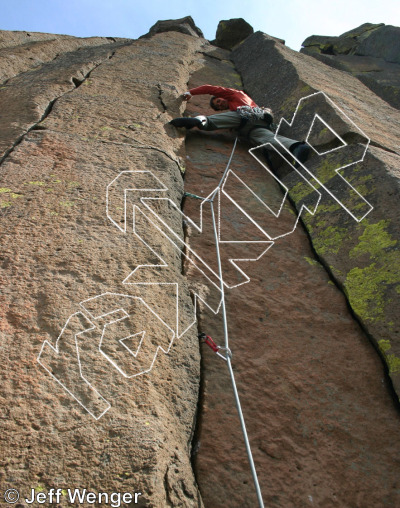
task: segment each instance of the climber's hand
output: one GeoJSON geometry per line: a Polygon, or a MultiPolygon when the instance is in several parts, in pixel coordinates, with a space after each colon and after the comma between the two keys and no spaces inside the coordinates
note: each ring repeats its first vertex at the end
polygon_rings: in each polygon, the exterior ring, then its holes
{"type": "Polygon", "coordinates": [[[182,97],[184,99],[182,100],[188,101],[190,100],[192,96],[190,92],[185,92],[182,97]]]}

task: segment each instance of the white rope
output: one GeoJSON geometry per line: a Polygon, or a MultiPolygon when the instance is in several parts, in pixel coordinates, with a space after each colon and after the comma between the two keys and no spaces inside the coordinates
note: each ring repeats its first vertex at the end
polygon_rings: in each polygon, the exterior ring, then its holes
{"type": "Polygon", "coordinates": [[[231,378],[236,405],[240,421],[251,471],[259,505],[260,508],[264,508],[264,505],[256,471],[247,432],[238,392],[231,363],[231,352],[229,348],[228,327],[225,300],[225,295],[220,253],[219,242],[213,204],[214,199],[221,187],[230,166],[236,146],[238,138],[236,137],[232,151],[228,163],[218,186],[209,200],[210,202],[216,247],[218,268],[220,281],[221,299],[221,306],[223,317],[223,324],[225,343],[226,357],[224,358],[227,362],[231,378]]]}

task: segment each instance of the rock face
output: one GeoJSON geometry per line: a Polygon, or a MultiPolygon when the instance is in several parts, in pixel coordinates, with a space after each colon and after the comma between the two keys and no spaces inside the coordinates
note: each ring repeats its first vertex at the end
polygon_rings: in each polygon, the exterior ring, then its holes
{"type": "Polygon", "coordinates": [[[359,27],[337,37],[315,36],[309,37],[303,42],[301,52],[308,54],[331,66],[348,72],[354,75],[373,91],[393,107],[400,108],[400,28],[391,25],[365,23],[359,27]]]}
{"type": "Polygon", "coordinates": [[[310,143],[315,147],[315,156],[309,163],[312,179],[316,192],[309,187],[298,186],[293,171],[287,177],[293,187],[293,199],[301,204],[305,198],[313,206],[317,204],[321,183],[329,195],[318,206],[318,214],[304,214],[315,249],[335,276],[346,293],[353,310],[378,347],[388,352],[386,359],[396,389],[400,394],[399,327],[396,308],[399,282],[398,234],[400,227],[396,211],[399,187],[398,173],[400,122],[399,114],[351,77],[285,48],[258,32],[235,52],[234,61],[244,77],[245,88],[260,102],[271,99],[273,108],[292,124],[293,114],[288,112],[302,97],[311,96],[301,104],[301,111],[293,125],[283,123],[279,131],[297,140],[308,134],[310,143]],[[289,85],[280,93],[288,99],[280,104],[273,92],[279,75],[272,80],[261,80],[261,75],[283,61],[282,76],[289,85]],[[316,112],[326,124],[308,133],[316,112]],[[347,141],[349,148],[331,151],[347,141]],[[386,339],[395,347],[386,349],[386,339]],[[328,168],[342,169],[338,174],[328,168]]]}
{"type": "MultiPolygon", "coordinates": [[[[374,33],[379,32],[386,25],[380,24],[365,23],[359,27],[349,31],[339,36],[322,36],[314,35],[307,38],[302,44],[303,50],[302,52],[309,53],[318,53],[335,55],[342,54],[351,54],[366,55],[362,51],[363,43],[371,37],[374,33]]],[[[379,48],[375,47],[373,56],[383,57],[382,51],[379,51],[379,48]]]]}
{"type": "Polygon", "coordinates": [[[48,34],[40,33],[14,32],[2,31],[0,42],[0,82],[4,84],[7,79],[55,60],[60,56],[65,53],[86,48],[103,46],[108,44],[117,42],[122,43],[128,41],[123,39],[94,37],[88,38],[78,38],[70,36],[48,34]]]}
{"type": "MultiPolygon", "coordinates": [[[[147,275],[147,280],[166,285],[133,286],[141,277],[128,278],[136,267],[156,261],[154,228],[143,215],[135,215],[135,234],[131,228],[136,192],[125,198],[125,188],[134,188],[148,196],[165,195],[179,206],[183,190],[179,151],[183,142],[165,123],[180,112],[178,96],[184,91],[189,74],[188,64],[203,43],[198,39],[174,32],[141,41],[73,40],[54,39],[58,55],[55,59],[49,36],[43,38],[47,54],[39,44],[40,33],[29,47],[14,34],[2,32],[3,52],[12,55],[26,48],[33,57],[31,69],[24,60],[14,66],[15,75],[3,83],[1,90],[1,209],[2,219],[1,250],[2,289],[1,294],[2,415],[1,450],[1,490],[18,489],[22,501],[32,492],[48,492],[52,487],[64,490],[58,505],[70,507],[68,488],[85,488],[96,493],[140,493],[134,506],[202,506],[190,463],[190,449],[198,397],[199,357],[197,334],[193,329],[183,336],[187,323],[193,320],[193,306],[181,270],[180,253],[168,242],[162,241],[163,273],[147,275]],[[177,290],[179,285],[180,323],[176,320],[177,290]]],[[[182,221],[171,216],[168,221],[182,237],[182,221]]]]}
{"type": "Polygon", "coordinates": [[[208,43],[190,19],[157,23],[161,28],[138,40],[82,39],[51,35],[1,32],[3,57],[14,66],[6,67],[0,97],[3,120],[1,130],[1,305],[2,413],[0,493],[14,488],[21,493],[17,506],[27,507],[31,492],[48,496],[51,488],[61,489],[57,506],[71,506],[69,489],[87,489],[95,496],[116,494],[124,506],[237,508],[257,505],[226,362],[197,340],[198,331],[208,333],[221,347],[224,343],[220,285],[212,209],[221,257],[232,363],[265,506],[399,506],[399,460],[400,326],[398,314],[399,272],[399,113],[352,76],[287,47],[258,31],[231,52],[208,43]],[[196,96],[186,105],[180,97],[187,88],[206,83],[245,89],[258,104],[272,106],[279,133],[306,140],[315,148],[306,166],[295,170],[287,157],[272,153],[274,173],[267,169],[259,149],[250,153],[246,139],[237,144],[223,186],[220,181],[232,152],[236,134],[229,131],[210,132],[177,130],[167,123],[176,116],[212,113],[207,96],[196,96]],[[220,185],[212,208],[208,199],[220,185]],[[178,29],[188,23],[189,33],[178,29]]]}
{"type": "Polygon", "coordinates": [[[242,18],[236,18],[238,19],[224,20],[220,21],[217,28],[216,37],[215,41],[212,43],[221,48],[230,50],[236,45],[243,41],[250,35],[254,32],[253,28],[242,18]]]}
{"type": "MultiPolygon", "coordinates": [[[[210,82],[244,89],[260,104],[273,106],[277,121],[283,115],[290,123],[299,99],[322,89],[365,129],[374,145],[361,163],[346,170],[353,184],[375,207],[361,223],[356,220],[367,206],[353,195],[347,196],[342,183],[337,190],[335,178],[315,156],[309,169],[326,173],[316,175],[322,184],[312,183],[324,193],[318,205],[310,187],[290,171],[286,162],[274,160],[283,184],[287,186],[298,212],[293,210],[274,177],[246,151],[250,148],[243,142],[234,154],[231,167],[240,180],[230,175],[221,196],[220,241],[260,242],[259,249],[248,244],[245,253],[231,244],[231,258],[257,258],[265,248],[261,243],[275,237],[275,244],[257,261],[238,264],[251,280],[226,292],[233,365],[261,486],[266,506],[354,506],[381,505],[383,500],[394,507],[399,501],[397,472],[399,465],[392,439],[372,429],[382,428],[399,436],[399,414],[391,399],[390,386],[384,387],[384,370],[370,339],[383,349],[393,380],[398,390],[398,351],[396,297],[397,282],[375,282],[374,267],[378,278],[390,273],[398,258],[398,222],[393,214],[398,198],[398,157],[396,153],[399,115],[354,78],[285,47],[263,33],[253,34],[230,54],[234,64],[229,68],[227,52],[209,55],[203,67],[191,76],[190,87],[210,82]],[[352,218],[324,189],[340,191],[339,198],[357,209],[352,218]],[[303,212],[306,230],[294,223],[303,202],[316,214],[303,212]],[[348,282],[359,269],[364,275],[357,290],[348,282]],[[355,303],[358,296],[371,313],[367,317],[355,303]],[[349,311],[342,289],[359,317],[358,323],[349,311]],[[372,116],[382,124],[382,131],[372,129],[372,116]],[[368,232],[382,228],[380,241],[368,232]],[[263,200],[259,203],[245,186],[263,200]],[[270,234],[267,238],[254,223],[270,234]]],[[[257,504],[225,362],[203,345],[203,373],[202,407],[195,447],[196,475],[206,507],[240,506],[253,507],[257,504]]],[[[185,188],[192,194],[208,197],[217,184],[229,159],[234,139],[232,133],[189,133],[186,144],[190,164],[185,175],[185,188]]],[[[337,111],[332,111],[326,97],[298,108],[304,114],[293,137],[301,136],[316,112],[350,143],[363,141],[356,128],[337,111]]],[[[200,328],[223,346],[222,318],[205,307],[200,314],[200,328]]],[[[209,236],[201,240],[193,229],[190,243],[204,253],[215,249],[209,236]]],[[[188,105],[189,113],[208,112],[208,97],[195,96],[188,105]]],[[[190,216],[198,217],[198,200],[186,198],[185,209],[190,216]]],[[[322,139],[313,133],[315,147],[329,146],[332,136],[322,139]]],[[[225,263],[231,286],[244,282],[243,276],[235,278],[225,263]]]]}
{"type": "Polygon", "coordinates": [[[197,37],[203,37],[203,33],[195,24],[191,16],[187,16],[181,19],[173,20],[167,20],[159,21],[152,26],[147,34],[141,37],[143,38],[147,38],[152,36],[158,33],[163,33],[171,31],[173,32],[177,32],[197,37]]]}

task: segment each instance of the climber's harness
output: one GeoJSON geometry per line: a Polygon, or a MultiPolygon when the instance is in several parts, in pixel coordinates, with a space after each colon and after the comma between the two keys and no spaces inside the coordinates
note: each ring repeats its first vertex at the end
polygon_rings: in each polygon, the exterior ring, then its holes
{"type": "Polygon", "coordinates": [[[240,114],[241,120],[239,127],[239,131],[248,126],[249,128],[245,135],[248,137],[251,131],[256,128],[265,128],[274,132],[273,116],[272,109],[264,107],[239,106],[236,111],[240,114]]]}

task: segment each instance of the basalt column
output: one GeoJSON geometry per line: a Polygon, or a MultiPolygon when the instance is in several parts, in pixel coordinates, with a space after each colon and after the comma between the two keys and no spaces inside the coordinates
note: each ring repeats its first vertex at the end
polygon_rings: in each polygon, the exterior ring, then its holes
{"type": "MultiPolygon", "coordinates": [[[[381,361],[369,339],[349,310],[344,295],[318,260],[302,225],[297,222],[298,212],[285,197],[285,188],[266,170],[260,150],[254,153],[260,161],[249,154],[246,140],[241,140],[234,154],[229,174],[217,201],[221,254],[225,281],[228,322],[232,362],[265,506],[340,506],[395,505],[399,502],[398,487],[399,417],[381,361]],[[232,258],[242,274],[231,262],[232,258]]],[[[205,505],[210,508],[237,507],[255,507],[257,503],[226,363],[204,344],[202,348],[202,389],[200,418],[193,449],[196,476],[205,505]]],[[[192,130],[186,135],[187,167],[185,178],[185,191],[206,199],[216,187],[224,171],[233,147],[235,134],[228,131],[204,132],[192,130]]],[[[242,88],[241,77],[230,61],[230,52],[211,47],[205,54],[203,67],[190,76],[189,87],[212,83],[234,88],[242,88]]],[[[184,210],[198,225],[201,209],[203,214],[202,233],[188,222],[188,243],[202,258],[211,271],[217,272],[214,241],[207,203],[189,196],[185,200],[184,210]]],[[[221,312],[215,315],[219,296],[210,274],[208,294],[198,313],[200,331],[210,335],[217,344],[224,346],[221,312]]],[[[280,67],[271,67],[261,75],[260,66],[251,68],[258,76],[244,82],[249,92],[278,74],[280,67]]],[[[208,106],[209,97],[193,96],[186,109],[189,115],[214,113],[208,106]]],[[[281,159],[278,170],[288,178],[294,170],[281,159]]],[[[186,276],[197,277],[192,265],[187,263],[186,276]]],[[[258,104],[268,105],[267,95],[256,97],[258,104]]],[[[279,88],[274,94],[279,101],[279,88]]],[[[318,211],[312,220],[318,221],[318,211]]],[[[282,84],[282,101],[285,90],[282,84]]]]}

